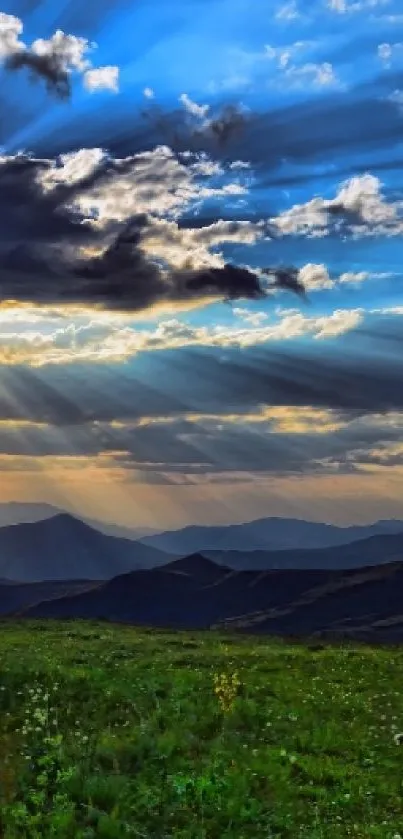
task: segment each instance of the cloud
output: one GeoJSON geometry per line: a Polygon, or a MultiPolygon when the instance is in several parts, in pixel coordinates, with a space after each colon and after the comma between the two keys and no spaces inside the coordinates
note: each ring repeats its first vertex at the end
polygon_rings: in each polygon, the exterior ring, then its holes
{"type": "Polygon", "coordinates": [[[47,469],[56,466],[74,469],[90,465],[94,468],[124,469],[129,473],[144,473],[157,483],[180,483],[192,478],[201,481],[213,476],[230,479],[238,473],[239,479],[252,480],[260,474],[275,475],[334,474],[366,471],[374,465],[389,468],[403,463],[401,436],[403,428],[403,414],[395,412],[360,415],[353,412],[320,409],[305,405],[282,407],[262,407],[254,413],[232,413],[225,411],[215,414],[180,411],[171,416],[157,415],[135,419],[103,421],[88,419],[61,429],[50,422],[40,423],[34,421],[0,422],[0,448],[2,471],[38,469],[38,463],[26,460],[42,458],[40,469],[47,469]]]}
{"type": "Polygon", "coordinates": [[[305,203],[295,205],[270,221],[281,235],[294,235],[325,236],[331,231],[345,231],[357,236],[374,235],[385,235],[389,236],[400,235],[403,230],[403,202],[387,202],[382,193],[382,185],[378,177],[368,174],[353,177],[341,184],[335,198],[331,199],[316,197],[305,203]]]}
{"type": "Polygon", "coordinates": [[[0,12],[0,60],[3,60],[14,54],[25,49],[25,45],[19,38],[23,31],[23,26],[22,22],[18,17],[0,12]]]}
{"type": "Polygon", "coordinates": [[[328,6],[331,10],[341,14],[346,14],[361,11],[367,9],[373,9],[386,4],[390,1],[388,0],[358,0],[358,2],[349,2],[349,0],[328,0],[328,6]]]}
{"type": "Polygon", "coordinates": [[[109,90],[117,93],[119,90],[119,68],[116,66],[109,65],[99,68],[86,70],[84,74],[84,87],[91,92],[102,90],[109,90]]]}
{"type": "Polygon", "coordinates": [[[285,73],[285,77],[290,81],[298,85],[304,85],[309,84],[321,88],[335,85],[340,83],[330,62],[315,63],[311,61],[301,66],[295,66],[287,67],[285,73]]]}
{"type": "MultiPolygon", "coordinates": [[[[316,341],[332,339],[356,329],[365,320],[362,310],[336,310],[328,315],[308,317],[297,311],[283,311],[274,321],[263,313],[243,313],[243,309],[235,309],[233,313],[241,319],[241,323],[219,323],[208,326],[194,326],[175,317],[163,319],[152,329],[138,326],[124,320],[108,321],[97,313],[81,312],[78,324],[66,314],[64,318],[51,310],[43,315],[37,310],[35,320],[24,320],[24,309],[20,314],[19,322],[10,318],[15,309],[5,313],[11,315],[0,321],[3,325],[0,341],[0,365],[23,365],[38,367],[45,365],[60,365],[76,362],[94,364],[118,364],[141,354],[198,347],[223,349],[258,347],[281,341],[294,341],[310,337],[316,341]]],[[[229,268],[210,272],[199,271],[189,277],[197,279],[196,287],[189,292],[212,299],[218,294],[231,298],[243,296],[258,300],[264,295],[254,277],[233,275],[235,269],[229,268]]],[[[152,289],[142,294],[147,297],[153,293],[152,289]]]]}
{"type": "Polygon", "coordinates": [[[186,93],[182,93],[179,98],[185,109],[189,114],[193,116],[201,119],[205,118],[209,110],[209,105],[200,105],[193,101],[186,93]]]}
{"type": "Polygon", "coordinates": [[[149,87],[145,87],[143,91],[144,96],[149,99],[153,99],[155,97],[155,93],[153,89],[149,87]]]}
{"type": "Polygon", "coordinates": [[[222,149],[232,142],[236,142],[241,137],[250,117],[248,110],[244,107],[234,104],[228,104],[212,112],[209,105],[200,105],[190,99],[187,94],[181,94],[180,101],[184,107],[180,111],[169,114],[162,110],[158,105],[154,105],[143,112],[143,117],[147,119],[153,127],[160,131],[172,147],[179,149],[182,145],[191,148],[203,144],[203,148],[210,147],[217,147],[222,149]]]}
{"type": "Polygon", "coordinates": [[[26,68],[33,79],[39,78],[44,80],[49,90],[64,100],[71,96],[71,79],[73,73],[81,74],[86,90],[93,91],[103,89],[117,90],[119,71],[117,67],[110,67],[93,68],[88,54],[95,50],[97,44],[88,42],[88,39],[69,34],[59,29],[48,39],[36,38],[29,47],[19,38],[23,31],[23,23],[17,16],[0,13],[0,58],[9,72],[26,68]]]}
{"type": "Polygon", "coordinates": [[[361,284],[364,281],[369,278],[370,274],[365,271],[359,272],[345,272],[340,275],[337,281],[342,284],[357,285],[361,284]]]}
{"type": "Polygon", "coordinates": [[[294,20],[300,17],[300,14],[295,0],[291,0],[279,7],[275,15],[275,20],[285,21],[289,21],[294,20]]]}
{"type": "MultiPolygon", "coordinates": [[[[249,335],[249,342],[240,343],[218,340],[215,346],[185,344],[185,335],[180,336],[180,330],[195,330],[190,325],[165,322],[153,331],[154,351],[151,342],[150,331],[142,338],[146,353],[137,355],[136,362],[122,365],[117,376],[115,365],[108,360],[113,341],[126,343],[126,351],[129,339],[120,326],[119,335],[95,322],[90,328],[87,315],[87,334],[76,329],[76,336],[66,317],[59,324],[60,333],[56,341],[51,337],[46,351],[50,357],[52,345],[60,363],[37,367],[25,367],[21,363],[0,367],[0,419],[51,423],[61,428],[93,422],[142,422],[144,417],[174,417],[179,415],[222,416],[259,415],[277,411],[277,419],[271,419],[278,429],[280,420],[278,410],[310,408],[357,418],[371,413],[379,416],[378,422],[387,426],[396,422],[391,413],[403,413],[402,366],[402,334],[398,318],[390,316],[365,322],[357,329],[344,335],[335,352],[331,342],[324,340],[295,340],[281,346],[275,338],[265,344],[253,344],[253,329],[243,330],[234,324],[232,338],[249,335]],[[93,360],[90,356],[91,330],[93,330],[93,360]],[[82,355],[80,360],[74,356],[78,348],[82,355]],[[178,350],[175,349],[175,336],[179,336],[178,350]],[[104,350],[105,356],[103,364],[100,355],[104,350]]],[[[16,341],[10,334],[9,345],[15,355],[18,351],[18,340],[22,344],[23,331],[10,321],[9,332],[16,332],[16,341]]],[[[343,417],[333,416],[327,425],[344,423],[343,417]]],[[[290,333],[292,321],[283,325],[283,334],[290,333]]],[[[141,342],[141,330],[129,340],[141,342]]],[[[354,441],[354,448],[362,447],[362,436],[354,441]]],[[[401,441],[401,433],[393,439],[401,441]]],[[[277,324],[277,336],[282,335],[277,324]]]]}
{"type": "Polygon", "coordinates": [[[179,269],[188,268],[222,267],[225,263],[224,255],[217,249],[224,243],[253,244],[264,238],[267,233],[265,222],[233,221],[221,220],[196,228],[180,227],[176,221],[154,218],[149,224],[148,230],[144,232],[142,243],[143,250],[151,256],[165,264],[179,269]]]}
{"type": "Polygon", "coordinates": [[[403,56],[403,42],[399,42],[393,43],[385,42],[379,45],[378,44],[377,53],[379,58],[388,69],[394,60],[403,56]]]}
{"type": "Polygon", "coordinates": [[[267,58],[276,62],[278,68],[284,70],[290,66],[290,62],[293,57],[297,55],[300,51],[305,49],[309,46],[309,42],[297,41],[290,45],[273,47],[272,45],[266,44],[264,55],[267,58]]]}
{"type": "Polygon", "coordinates": [[[272,288],[290,291],[301,297],[305,297],[305,288],[301,278],[300,273],[297,268],[278,268],[264,268],[262,273],[272,275],[273,279],[272,288]]]}
{"type": "Polygon", "coordinates": [[[307,290],[318,290],[331,288],[335,285],[329,275],[328,270],[325,265],[308,263],[299,270],[299,278],[303,286],[307,290]]]}
{"type": "MultiPolygon", "coordinates": [[[[186,208],[209,197],[233,195],[243,191],[243,186],[228,181],[220,186],[208,184],[224,171],[205,156],[189,156],[184,163],[165,146],[152,151],[118,160],[113,159],[100,148],[86,149],[60,156],[58,160],[29,158],[23,154],[0,159],[0,202],[6,209],[6,220],[0,232],[0,254],[2,261],[2,297],[23,301],[101,306],[112,309],[137,311],[175,301],[179,304],[215,299],[258,298],[266,293],[258,273],[246,267],[229,264],[221,255],[209,251],[225,241],[253,243],[265,233],[262,224],[219,221],[205,228],[180,230],[175,218],[186,208]]],[[[273,268],[274,280],[279,273],[273,268]]]]}
{"type": "Polygon", "coordinates": [[[240,308],[238,307],[234,307],[233,310],[234,315],[252,326],[257,327],[268,320],[268,314],[264,312],[252,312],[247,309],[240,308]]]}
{"type": "Polygon", "coordinates": [[[403,90],[399,89],[395,89],[387,98],[390,102],[397,106],[399,113],[403,113],[403,90]]]}
{"type": "MultiPolygon", "coordinates": [[[[297,64],[296,60],[299,54],[312,48],[312,43],[307,41],[297,41],[292,44],[285,46],[278,46],[274,47],[270,45],[265,45],[265,51],[263,56],[275,62],[277,69],[281,75],[281,86],[296,87],[307,86],[321,88],[338,85],[339,81],[331,63],[327,62],[318,63],[314,62],[306,62],[302,64],[297,64]]],[[[259,60],[263,57],[259,55],[259,60]]]]}

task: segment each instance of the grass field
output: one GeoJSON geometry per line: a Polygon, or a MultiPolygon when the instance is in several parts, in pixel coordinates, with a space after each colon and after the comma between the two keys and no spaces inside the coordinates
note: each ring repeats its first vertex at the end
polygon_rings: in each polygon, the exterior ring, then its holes
{"type": "Polygon", "coordinates": [[[114,839],[127,836],[151,839],[255,839],[275,837],[333,839],[344,837],[393,839],[403,833],[403,746],[398,743],[403,724],[403,649],[292,644],[274,640],[209,633],[175,633],[91,623],[4,622],[0,623],[0,836],[9,839],[60,837],[114,839]]]}

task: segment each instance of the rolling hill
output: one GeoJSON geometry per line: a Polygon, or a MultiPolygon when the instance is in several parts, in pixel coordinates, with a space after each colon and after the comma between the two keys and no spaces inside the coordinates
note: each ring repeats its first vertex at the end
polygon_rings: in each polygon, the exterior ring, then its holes
{"type": "Polygon", "coordinates": [[[140,570],[66,594],[54,592],[44,601],[30,603],[14,610],[12,614],[32,618],[79,619],[100,619],[158,627],[181,629],[215,628],[246,632],[293,636],[330,635],[337,638],[347,636],[374,641],[390,641],[403,640],[403,563],[397,562],[351,570],[319,570],[235,571],[218,565],[199,554],[150,570],[140,570]]]}

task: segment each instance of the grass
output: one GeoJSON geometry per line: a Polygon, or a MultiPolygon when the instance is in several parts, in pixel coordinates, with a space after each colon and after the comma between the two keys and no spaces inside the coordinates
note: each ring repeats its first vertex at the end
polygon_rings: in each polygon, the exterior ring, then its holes
{"type": "Polygon", "coordinates": [[[48,839],[54,837],[77,839],[135,837],[153,839],[268,839],[272,837],[322,839],[393,839],[403,833],[403,745],[397,744],[403,724],[403,649],[346,645],[311,645],[206,632],[167,632],[96,623],[4,622],[0,626],[0,836],[5,839],[48,839]]]}

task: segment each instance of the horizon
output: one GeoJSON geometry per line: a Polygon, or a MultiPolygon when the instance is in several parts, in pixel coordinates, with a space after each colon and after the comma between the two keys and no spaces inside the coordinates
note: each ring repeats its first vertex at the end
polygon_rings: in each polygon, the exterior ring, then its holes
{"type": "Polygon", "coordinates": [[[327,522],[344,526],[403,517],[403,278],[400,255],[403,226],[403,178],[401,164],[403,53],[396,31],[400,0],[274,2],[271,20],[245,0],[179,1],[175,6],[107,0],[86,11],[79,0],[38,5],[6,0],[0,5],[0,63],[3,67],[0,136],[0,269],[0,502],[22,498],[46,502],[123,526],[178,529],[190,524],[215,525],[274,516],[327,522]]]}
{"type": "Polygon", "coordinates": [[[109,519],[101,519],[88,516],[73,509],[61,508],[47,502],[40,501],[30,502],[23,502],[15,500],[7,502],[0,502],[0,509],[4,507],[43,507],[48,508],[54,511],[52,515],[30,521],[13,522],[12,524],[36,523],[54,517],[67,515],[90,524],[118,527],[134,531],[152,531],[156,534],[171,531],[180,530],[189,527],[227,527],[252,524],[262,521],[279,520],[298,521],[310,524],[323,524],[342,528],[371,526],[383,522],[403,521],[397,517],[382,518],[348,522],[344,524],[337,524],[328,520],[313,518],[303,518],[296,516],[278,516],[268,515],[250,519],[231,521],[223,521],[215,523],[202,523],[192,522],[177,528],[155,526],[151,527],[140,524],[126,524],[109,519]]]}

